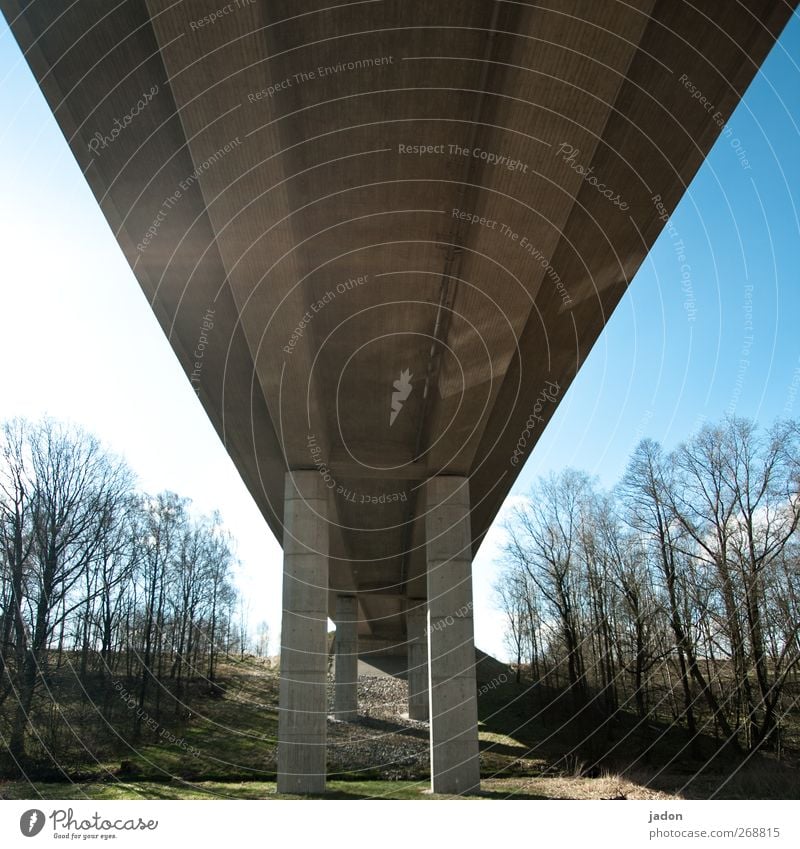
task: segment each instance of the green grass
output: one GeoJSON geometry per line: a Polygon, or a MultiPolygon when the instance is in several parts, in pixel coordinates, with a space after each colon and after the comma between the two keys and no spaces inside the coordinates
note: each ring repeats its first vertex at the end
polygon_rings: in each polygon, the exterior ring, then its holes
{"type": "MultiPolygon", "coordinates": [[[[127,782],[45,783],[30,784],[18,781],[0,784],[0,796],[5,799],[34,800],[75,800],[88,799],[105,801],[146,799],[153,800],[204,800],[227,799],[250,800],[274,800],[300,798],[295,796],[278,794],[275,782],[198,782],[192,784],[178,781],[166,782],[136,781],[127,782]]],[[[326,795],[316,798],[335,799],[363,799],[423,800],[454,799],[458,797],[431,794],[428,782],[380,781],[334,781],[328,781],[326,795]]],[[[532,794],[521,783],[510,780],[489,780],[482,783],[482,793],[470,798],[489,800],[495,798],[540,799],[549,797],[539,794],[532,794]]]]}
{"type": "Polygon", "coordinates": [[[251,705],[225,699],[197,711],[191,722],[173,731],[180,743],[162,742],[137,745],[127,760],[136,779],[159,779],[179,776],[188,780],[212,779],[221,781],[274,778],[274,767],[270,769],[270,755],[274,750],[277,738],[277,710],[273,708],[255,708],[251,705]]]}
{"type": "MultiPolygon", "coordinates": [[[[279,799],[275,786],[278,682],[277,672],[251,660],[227,663],[219,669],[224,692],[214,696],[202,682],[188,685],[191,716],[179,716],[174,710],[162,709],[157,730],[145,728],[139,742],[133,742],[131,713],[121,701],[111,704],[110,729],[93,709],[87,709],[80,692],[71,696],[64,687],[63,707],[76,736],[62,735],[59,761],[70,780],[66,780],[39,754],[31,760],[30,781],[0,781],[0,798],[29,799],[279,799]]],[[[685,747],[686,733],[679,728],[651,720],[643,728],[632,714],[620,713],[611,726],[592,716],[572,720],[570,708],[554,693],[508,682],[479,696],[482,798],[651,798],[680,791],[687,798],[707,798],[728,775],[735,774],[722,793],[721,798],[797,798],[797,769],[759,756],[736,774],[732,762],[717,760],[704,770],[702,765],[717,745],[712,737],[702,739],[703,761],[684,753],[664,774],[659,768],[685,747]],[[639,757],[657,740],[645,759],[639,757]]],[[[329,772],[327,799],[432,799],[424,765],[411,765],[390,782],[380,771],[337,772],[333,763],[329,772]]]]}

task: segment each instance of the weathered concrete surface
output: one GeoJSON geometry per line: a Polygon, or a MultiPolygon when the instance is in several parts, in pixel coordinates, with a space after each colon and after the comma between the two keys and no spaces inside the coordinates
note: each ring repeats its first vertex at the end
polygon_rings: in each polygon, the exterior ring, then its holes
{"type": "Polygon", "coordinates": [[[279,697],[278,791],[282,793],[315,794],[324,792],[326,776],[327,670],[328,525],[327,520],[328,494],[317,472],[303,471],[285,474],[285,516],[283,593],[283,617],[281,631],[281,673],[279,697]]]}
{"type": "Polygon", "coordinates": [[[743,4],[717,2],[533,3],[380,2],[322,8],[308,0],[241,3],[211,22],[208,3],[131,0],[111,7],[96,0],[59,4],[0,0],[4,12],[127,259],[201,401],[276,536],[283,540],[283,475],[287,468],[321,468],[333,485],[329,616],[338,593],[360,593],[360,633],[404,641],[406,599],[426,597],[426,570],[418,491],[428,476],[445,473],[470,477],[474,553],[533,446],[656,237],[796,4],[761,0],[743,4]],[[715,108],[712,116],[681,80],[688,80],[715,108]],[[558,390],[531,418],[542,390],[558,385],[558,390]]]}
{"type": "MultiPolygon", "coordinates": [[[[208,3],[133,0],[112,6],[97,0],[60,4],[0,0],[1,7],[97,201],[188,378],[270,527],[287,549],[287,583],[295,579],[290,528],[306,514],[283,496],[286,470],[308,470],[326,490],[329,543],[313,567],[325,573],[327,614],[334,618],[339,594],[359,596],[359,635],[384,644],[405,645],[408,601],[430,597],[432,543],[422,495],[439,475],[469,479],[468,545],[473,556],[531,451],[643,260],[797,3],[640,0],[628,4],[556,0],[546,3],[381,2],[327,6],[304,0],[234,3],[211,21],[208,3]]],[[[291,616],[313,603],[313,636],[290,622],[288,650],[317,643],[321,592],[288,587],[291,616]]],[[[324,761],[309,743],[292,769],[309,770],[303,786],[319,786],[324,761]]],[[[297,686],[286,685],[287,704],[320,674],[315,662],[297,686]]],[[[458,581],[431,612],[438,617],[460,599],[458,581]]],[[[320,739],[316,708],[307,719],[309,740],[320,739]]]]}
{"type": "Polygon", "coordinates": [[[354,720],[358,715],[358,635],[357,631],[358,617],[358,603],[355,596],[338,596],[335,621],[336,631],[334,644],[335,650],[335,674],[334,709],[336,718],[342,720],[354,720]]]}
{"type": "Polygon", "coordinates": [[[407,649],[408,667],[407,671],[408,691],[408,714],[410,719],[419,720],[427,720],[429,716],[427,621],[427,606],[424,599],[411,599],[406,613],[407,633],[407,649]]]}
{"type": "Polygon", "coordinates": [[[468,794],[478,791],[480,781],[473,611],[469,481],[465,478],[449,476],[433,478],[426,486],[427,577],[428,591],[428,650],[430,717],[431,775],[433,792],[447,794],[468,794]]]}

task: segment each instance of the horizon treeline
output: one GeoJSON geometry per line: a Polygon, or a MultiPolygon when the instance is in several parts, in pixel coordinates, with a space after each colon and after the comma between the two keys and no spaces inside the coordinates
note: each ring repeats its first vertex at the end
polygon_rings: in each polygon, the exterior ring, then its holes
{"type": "Polygon", "coordinates": [[[631,455],[622,481],[606,493],[587,474],[570,468],[538,480],[529,494],[510,509],[496,594],[507,621],[506,641],[521,677],[530,677],[535,685],[569,691],[569,711],[599,711],[602,722],[612,723],[618,711],[631,711],[642,724],[655,721],[680,725],[693,739],[712,734],[722,747],[781,750],[786,719],[797,708],[800,648],[800,422],[779,420],[766,430],[745,419],[732,417],[704,427],[669,453],[651,439],[642,439],[631,455]]]}
{"type": "Polygon", "coordinates": [[[85,704],[87,724],[110,725],[111,716],[124,716],[134,741],[140,736],[144,718],[183,710],[187,683],[198,678],[213,687],[219,654],[245,650],[247,638],[234,582],[234,543],[218,515],[196,516],[188,499],[169,491],[150,496],[137,490],[134,476],[124,461],[107,451],[95,437],[80,428],[45,419],[37,423],[15,418],[0,427],[0,741],[13,770],[29,760],[55,760],[69,723],[60,713],[60,706],[76,699],[85,704]]]}

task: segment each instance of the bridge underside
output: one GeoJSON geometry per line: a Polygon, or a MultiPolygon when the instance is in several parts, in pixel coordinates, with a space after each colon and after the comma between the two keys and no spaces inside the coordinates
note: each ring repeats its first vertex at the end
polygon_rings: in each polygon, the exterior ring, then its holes
{"type": "Polygon", "coordinates": [[[15,35],[127,259],[219,435],[285,551],[280,789],[306,793],[324,789],[326,621],[337,621],[337,714],[353,717],[357,639],[409,651],[410,714],[431,719],[434,789],[466,793],[478,786],[470,562],[522,465],[653,242],[791,13],[792,4],[755,0],[747,5],[659,0],[630,2],[359,2],[330,6],[315,0],[237,0],[209,13],[209,3],[130,0],[111,9],[99,0],[79,0],[62,11],[58,5],[0,0],[15,35]]]}

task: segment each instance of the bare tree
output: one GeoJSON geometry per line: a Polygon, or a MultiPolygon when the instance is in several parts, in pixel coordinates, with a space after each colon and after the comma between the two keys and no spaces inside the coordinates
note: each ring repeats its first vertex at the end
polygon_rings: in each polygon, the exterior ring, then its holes
{"type": "Polygon", "coordinates": [[[767,434],[761,434],[752,423],[740,418],[728,421],[724,436],[724,470],[736,507],[735,520],[730,547],[732,567],[737,571],[744,611],[743,637],[748,657],[747,668],[742,671],[747,679],[753,670],[758,690],[757,698],[748,688],[747,740],[751,747],[758,747],[775,729],[776,707],[780,700],[787,676],[798,660],[790,639],[769,663],[765,617],[768,613],[764,603],[768,585],[773,585],[778,562],[797,528],[800,517],[800,495],[791,474],[798,456],[795,428],[785,423],[777,423],[767,434]]]}
{"type": "Polygon", "coordinates": [[[550,655],[567,666],[569,687],[583,698],[590,689],[609,717],[616,714],[628,680],[640,720],[651,712],[650,690],[655,676],[665,682],[675,721],[684,721],[695,749],[701,732],[712,724],[723,743],[755,749],[778,740],[787,682],[800,666],[799,567],[800,553],[800,429],[796,422],[779,422],[766,432],[743,419],[732,419],[705,427],[667,456],[657,443],[644,439],[634,450],[621,484],[611,496],[597,492],[586,476],[570,469],[537,483],[529,499],[512,510],[497,591],[498,603],[507,616],[507,642],[519,665],[527,643],[550,626],[555,629],[548,642],[550,655]],[[536,620],[525,612],[536,611],[536,620]]]}
{"type": "Polygon", "coordinates": [[[518,568],[518,564],[512,560],[504,566],[494,588],[499,608],[506,615],[507,627],[505,634],[505,641],[515,659],[516,681],[520,683],[523,657],[527,656],[529,641],[527,608],[531,602],[523,571],[518,568]]]}
{"type": "Polygon", "coordinates": [[[269,657],[270,647],[270,628],[269,624],[266,620],[262,620],[257,627],[256,634],[255,648],[256,656],[260,658],[269,657]]]}
{"type": "Polygon", "coordinates": [[[9,744],[10,755],[18,762],[25,758],[25,732],[37,684],[47,664],[47,650],[54,633],[75,611],[86,606],[89,602],[72,594],[96,556],[104,536],[108,515],[127,494],[132,486],[132,476],[124,464],[106,453],[95,438],[80,430],[45,420],[36,426],[20,422],[5,431],[5,442],[12,461],[11,479],[18,482],[5,497],[4,517],[24,515],[27,521],[26,577],[23,584],[15,581],[13,608],[16,621],[16,662],[12,683],[16,704],[9,744]]]}
{"type": "Polygon", "coordinates": [[[503,554],[530,578],[558,621],[560,633],[564,643],[570,688],[577,705],[585,702],[586,688],[581,609],[584,588],[578,553],[581,512],[591,492],[591,483],[584,473],[568,470],[542,481],[535,487],[527,504],[515,506],[507,526],[507,540],[503,554]]]}

